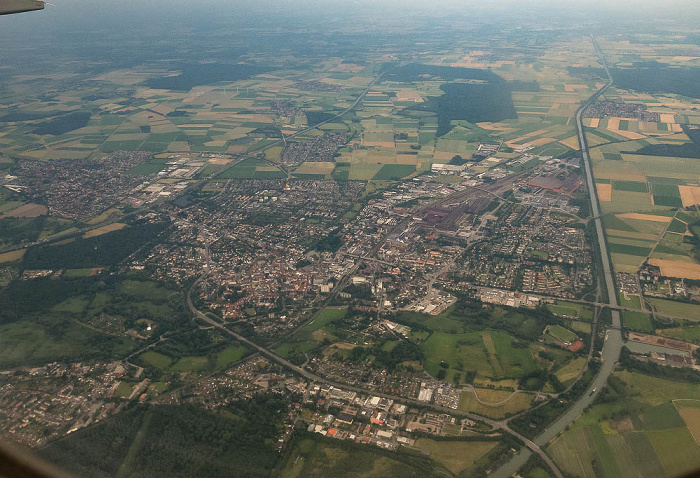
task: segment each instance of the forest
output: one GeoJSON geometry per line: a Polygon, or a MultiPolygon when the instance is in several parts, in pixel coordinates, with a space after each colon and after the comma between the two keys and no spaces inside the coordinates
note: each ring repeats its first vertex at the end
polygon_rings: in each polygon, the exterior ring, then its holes
{"type": "Polygon", "coordinates": [[[273,395],[259,395],[252,399],[236,403],[216,411],[204,410],[190,405],[172,406],[140,406],[93,426],[81,430],[56,441],[39,450],[40,455],[74,473],[95,478],[119,476],[165,478],[176,476],[201,477],[252,477],[269,476],[281,457],[273,448],[288,406],[283,399],[273,395]]]}

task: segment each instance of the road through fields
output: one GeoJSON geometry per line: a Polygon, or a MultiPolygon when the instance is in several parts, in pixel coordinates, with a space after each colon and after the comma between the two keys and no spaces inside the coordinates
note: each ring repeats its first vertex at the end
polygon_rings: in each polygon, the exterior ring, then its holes
{"type": "MultiPolygon", "coordinates": [[[[599,372],[580,399],[566,412],[534,439],[534,443],[540,447],[544,446],[560,433],[571,423],[576,420],[595,399],[605,385],[618,360],[622,346],[621,323],[619,310],[611,308],[612,320],[612,327],[607,333],[601,354],[602,364],[599,372]]],[[[606,72],[608,79],[607,83],[590,98],[576,113],[576,123],[585,172],[592,208],[592,216],[595,223],[599,250],[603,269],[602,274],[602,279],[607,292],[609,304],[614,307],[618,306],[610,260],[607,249],[598,200],[586,138],[582,120],[584,111],[604,93],[614,83],[597,41],[591,36],[597,54],[606,72]]],[[[521,449],[516,455],[490,475],[491,478],[509,478],[519,470],[528,460],[532,454],[529,449],[521,449]]]]}

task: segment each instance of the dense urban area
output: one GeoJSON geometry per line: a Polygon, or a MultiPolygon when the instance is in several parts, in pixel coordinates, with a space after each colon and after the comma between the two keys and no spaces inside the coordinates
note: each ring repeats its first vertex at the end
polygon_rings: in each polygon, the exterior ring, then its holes
{"type": "MultiPolygon", "coordinates": [[[[605,21],[592,30],[546,27],[534,16],[507,15],[498,21],[480,10],[469,23],[462,14],[443,21],[403,12],[381,26],[361,12],[359,30],[323,25],[300,13],[298,29],[311,28],[313,38],[283,27],[265,11],[253,9],[258,28],[228,17],[175,34],[160,32],[173,44],[165,50],[134,33],[133,59],[112,49],[115,65],[95,58],[89,49],[66,53],[49,44],[47,65],[27,65],[19,49],[1,53],[0,84],[0,429],[5,438],[80,476],[425,476],[562,477],[673,476],[700,468],[700,133],[699,47],[695,28],[626,27],[612,35],[605,21]],[[213,43],[210,35],[230,40],[232,51],[213,43]]],[[[320,14],[332,24],[347,11],[320,14]]],[[[129,30],[109,33],[125,42],[129,30]]]]}

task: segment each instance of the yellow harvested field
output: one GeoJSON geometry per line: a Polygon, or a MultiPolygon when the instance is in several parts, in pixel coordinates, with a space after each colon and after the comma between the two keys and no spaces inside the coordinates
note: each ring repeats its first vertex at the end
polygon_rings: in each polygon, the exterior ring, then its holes
{"type": "Polygon", "coordinates": [[[600,118],[591,118],[590,121],[590,125],[588,125],[592,128],[598,128],[600,124],[600,118]]]}
{"type": "Polygon", "coordinates": [[[482,122],[477,124],[480,128],[493,131],[509,131],[514,130],[508,125],[504,123],[498,123],[482,122]]]}
{"type": "Polygon", "coordinates": [[[395,163],[393,164],[405,164],[412,165],[417,163],[417,157],[416,155],[404,154],[397,154],[395,159],[395,163]]]}
{"type": "Polygon", "coordinates": [[[189,143],[185,141],[175,141],[170,143],[167,150],[170,152],[189,152],[190,150],[189,143]]]}
{"type": "Polygon", "coordinates": [[[26,253],[26,249],[19,250],[0,254],[0,263],[14,262],[19,260],[23,258],[24,254],[26,253]]]}
{"type": "Polygon", "coordinates": [[[424,102],[423,98],[420,94],[416,89],[400,89],[396,91],[396,101],[403,102],[413,102],[420,103],[424,102]]]}
{"type": "Polygon", "coordinates": [[[619,180],[623,180],[641,182],[647,182],[646,176],[638,171],[634,170],[620,171],[616,171],[613,169],[603,169],[603,167],[596,165],[594,167],[595,173],[595,177],[602,179],[619,180]]]}
{"type": "Polygon", "coordinates": [[[102,235],[111,232],[123,229],[128,226],[123,223],[112,223],[86,232],[83,237],[86,238],[94,237],[102,235]]]}
{"type": "Polygon", "coordinates": [[[229,112],[229,115],[238,120],[243,120],[243,122],[252,122],[269,123],[273,123],[274,119],[264,115],[260,114],[237,114],[231,115],[229,112]]]}
{"type": "Polygon", "coordinates": [[[330,174],[333,170],[336,164],[332,162],[303,162],[294,172],[297,174],[330,174]]]}
{"type": "Polygon", "coordinates": [[[542,146],[557,141],[556,138],[549,138],[545,137],[543,138],[539,138],[528,143],[536,147],[538,146],[542,146]]]}
{"type": "Polygon", "coordinates": [[[623,213],[621,214],[616,214],[616,217],[623,219],[634,219],[648,221],[668,223],[672,222],[672,217],[653,215],[637,213],[623,213]]]}
{"type": "Polygon", "coordinates": [[[675,115],[673,114],[668,113],[664,113],[659,115],[660,117],[660,122],[665,123],[670,123],[672,124],[676,122],[675,119],[675,115]]]}
{"type": "Polygon", "coordinates": [[[26,204],[14,209],[9,212],[5,214],[0,216],[0,218],[21,218],[19,217],[28,218],[39,217],[48,213],[48,209],[44,205],[35,204],[29,203],[31,204],[26,204]]]}
{"type": "Polygon", "coordinates": [[[578,90],[583,90],[588,89],[588,85],[576,84],[565,84],[564,87],[566,92],[574,92],[578,90]]]}
{"type": "Polygon", "coordinates": [[[541,135],[548,132],[548,130],[546,129],[541,129],[519,137],[507,142],[508,145],[516,144],[525,141],[530,138],[541,135]]]}
{"type": "Polygon", "coordinates": [[[213,158],[209,160],[209,163],[213,165],[224,165],[229,164],[232,160],[229,158],[213,158]]]}
{"type": "Polygon", "coordinates": [[[686,207],[692,206],[700,203],[700,187],[696,186],[679,185],[678,188],[680,193],[683,206],[686,207]]]}
{"type": "Polygon", "coordinates": [[[620,118],[616,117],[612,117],[608,119],[607,128],[609,130],[614,131],[618,131],[619,129],[620,118]]]}
{"type": "Polygon", "coordinates": [[[433,159],[438,162],[443,161],[448,161],[452,159],[455,155],[455,153],[438,151],[433,152],[433,159]]]}
{"type": "MultiPolygon", "coordinates": [[[[675,56],[671,59],[674,61],[681,61],[685,62],[686,61],[690,61],[700,59],[700,57],[694,56],[675,56]]],[[[697,436],[696,439],[697,441],[697,436]]]]}
{"type": "Polygon", "coordinates": [[[152,111],[164,116],[173,111],[174,111],[174,109],[164,104],[158,104],[150,108],[152,111]]]}
{"type": "Polygon", "coordinates": [[[596,186],[598,196],[600,201],[604,201],[608,202],[612,200],[612,184],[597,183],[596,186]]]}
{"type": "MultiPolygon", "coordinates": [[[[700,445],[700,408],[680,408],[679,411],[680,414],[694,438],[696,442],[700,445]]],[[[683,401],[679,401],[676,405],[682,405],[683,401]]]]}
{"type": "Polygon", "coordinates": [[[205,146],[212,147],[221,147],[226,146],[227,142],[228,141],[222,140],[214,140],[216,141],[212,141],[204,143],[205,146]]]}
{"type": "Polygon", "coordinates": [[[206,129],[210,128],[214,126],[213,124],[182,124],[177,126],[180,128],[184,128],[187,129],[191,128],[200,129],[206,129]]]}
{"type": "Polygon", "coordinates": [[[579,145],[578,136],[572,136],[570,137],[560,141],[560,143],[568,147],[577,151],[580,149],[579,145]]]}
{"type": "Polygon", "coordinates": [[[363,139],[363,145],[366,146],[374,146],[386,148],[395,148],[395,143],[393,142],[388,142],[368,141],[364,141],[363,139]]]}
{"type": "Polygon", "coordinates": [[[665,260],[663,259],[650,259],[649,263],[660,268],[662,276],[694,280],[700,280],[700,264],[686,262],[665,260]]]}
{"type": "Polygon", "coordinates": [[[643,139],[648,138],[644,135],[636,132],[630,131],[613,130],[611,129],[612,132],[619,135],[632,140],[633,140],[643,139]]]}

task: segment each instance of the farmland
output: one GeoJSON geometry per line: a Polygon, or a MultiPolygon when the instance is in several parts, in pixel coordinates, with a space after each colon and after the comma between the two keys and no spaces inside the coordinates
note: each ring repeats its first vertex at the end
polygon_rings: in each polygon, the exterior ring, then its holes
{"type": "Polygon", "coordinates": [[[581,476],[596,476],[595,469],[602,470],[605,476],[673,476],[698,466],[699,447],[687,427],[695,425],[691,413],[688,426],[681,416],[685,406],[694,406],[700,396],[696,386],[650,377],[637,373],[621,372],[614,374],[616,393],[638,393],[636,405],[614,402],[598,404],[576,421],[573,427],[551,443],[548,448],[557,463],[563,471],[581,476]]]}
{"type": "MultiPolygon", "coordinates": [[[[439,471],[434,469],[437,465],[427,458],[405,453],[398,455],[392,455],[384,453],[373,447],[363,447],[356,444],[315,437],[305,437],[295,443],[291,451],[289,460],[282,470],[281,476],[285,478],[316,477],[326,476],[330,473],[342,473],[359,478],[369,478],[375,476],[384,476],[388,478],[418,475],[429,477],[443,476],[439,471]]],[[[461,466],[453,460],[447,463],[452,466],[461,466]]],[[[469,463],[467,458],[459,463],[469,463]]],[[[438,458],[444,458],[441,453],[438,458]]]]}
{"type": "Polygon", "coordinates": [[[496,442],[460,441],[437,441],[423,438],[416,441],[415,447],[429,454],[431,459],[441,464],[451,472],[455,474],[458,474],[468,469],[476,463],[480,458],[486,454],[496,446],[496,442]]]}

